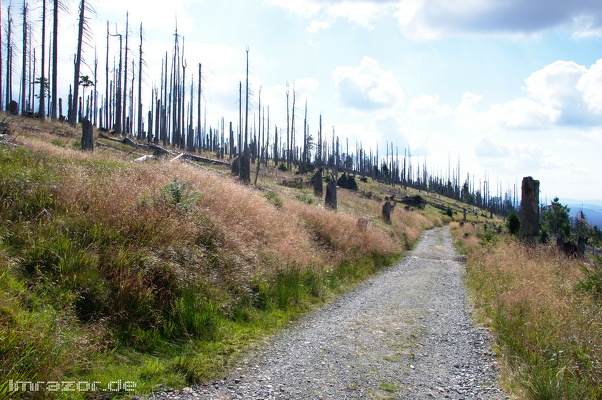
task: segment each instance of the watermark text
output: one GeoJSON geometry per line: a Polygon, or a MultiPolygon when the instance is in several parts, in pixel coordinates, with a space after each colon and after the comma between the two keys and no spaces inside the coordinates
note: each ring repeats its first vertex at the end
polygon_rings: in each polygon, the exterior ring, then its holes
{"type": "Polygon", "coordinates": [[[11,392],[93,392],[97,391],[108,392],[133,392],[136,388],[136,382],[118,380],[105,383],[98,381],[88,382],[90,381],[18,381],[8,380],[8,391],[11,392]]]}

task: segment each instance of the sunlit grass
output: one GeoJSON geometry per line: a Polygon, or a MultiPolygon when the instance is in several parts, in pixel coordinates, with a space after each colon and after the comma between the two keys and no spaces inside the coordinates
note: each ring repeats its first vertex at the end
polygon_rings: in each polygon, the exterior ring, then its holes
{"type": "MultiPolygon", "coordinates": [[[[45,132],[36,121],[17,120],[12,133],[18,145],[0,146],[0,260],[5,267],[0,274],[0,371],[5,381],[39,380],[135,381],[140,392],[155,390],[158,384],[180,386],[210,379],[232,364],[243,349],[318,304],[322,304],[375,271],[396,261],[415,241],[422,230],[442,223],[441,215],[395,209],[391,226],[380,218],[381,203],[342,191],[340,212],[327,211],[309,191],[283,188],[276,181],[263,177],[264,191],[241,185],[222,171],[178,162],[159,161],[145,164],[132,163],[133,153],[105,146],[90,154],[76,150],[79,132],[63,125],[49,123],[52,133],[45,132]],[[365,231],[356,225],[359,217],[370,221],[365,231]]],[[[28,397],[48,398],[51,392],[29,393],[28,397]]],[[[6,395],[7,386],[0,381],[0,397],[6,395]]]]}
{"type": "Polygon", "coordinates": [[[520,398],[537,399],[593,399],[602,397],[602,317],[601,304],[595,293],[581,289],[583,280],[582,265],[584,261],[566,258],[552,247],[542,246],[535,248],[524,247],[514,239],[506,236],[491,239],[471,224],[465,224],[454,228],[456,239],[468,253],[467,281],[476,305],[480,320],[492,327],[502,362],[502,377],[505,387],[520,398]]]}

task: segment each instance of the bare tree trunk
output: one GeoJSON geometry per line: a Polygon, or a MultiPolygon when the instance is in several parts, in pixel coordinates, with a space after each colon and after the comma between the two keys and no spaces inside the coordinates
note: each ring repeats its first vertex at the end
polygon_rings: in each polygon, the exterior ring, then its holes
{"type": "MultiPolygon", "coordinates": [[[[137,128],[139,136],[142,137],[143,132],[143,127],[142,99],[142,74],[143,52],[142,48],[143,40],[143,34],[142,23],[140,23],[140,41],[139,52],[138,89],[138,126],[137,128]]],[[[149,125],[148,127],[149,131],[152,131],[152,126],[149,120],[149,125]]],[[[151,111],[153,104],[151,101],[151,111]]],[[[149,141],[150,143],[150,136],[149,141]]]]}
{"type": "Polygon", "coordinates": [[[83,39],[85,19],[85,0],[81,0],[80,5],[79,25],[78,30],[78,40],[76,57],[75,61],[74,82],[74,86],[73,95],[71,103],[72,113],[71,111],[70,121],[69,121],[72,126],[76,126],[76,120],[79,88],[79,84],[81,61],[83,39]]]}
{"type": "Polygon", "coordinates": [[[287,169],[289,169],[290,171],[291,166],[291,162],[290,158],[291,156],[290,135],[290,130],[289,109],[289,93],[288,84],[287,86],[286,92],[287,102],[286,106],[287,110],[287,136],[286,151],[285,158],[286,156],[286,161],[287,169]]]}
{"type": "Polygon", "coordinates": [[[107,20],[107,41],[106,52],[105,85],[105,117],[104,121],[106,130],[111,130],[110,123],[111,119],[109,113],[109,96],[110,98],[109,91],[109,23],[107,20]]]}
{"type": "MultiPolygon", "coordinates": [[[[123,86],[123,100],[121,120],[122,122],[122,128],[124,135],[130,134],[128,127],[126,118],[127,112],[127,104],[128,94],[127,90],[128,76],[128,53],[129,23],[129,14],[130,13],[126,12],[126,19],[125,38],[124,63],[123,86]]],[[[120,67],[120,73],[121,71],[121,65],[120,67]]]]}
{"type": "Polygon", "coordinates": [[[198,87],[198,95],[197,118],[197,130],[198,146],[199,154],[203,153],[202,152],[202,141],[201,134],[202,136],[201,127],[201,112],[202,90],[202,66],[200,62],[199,64],[198,87]]]}
{"type": "Polygon", "coordinates": [[[8,106],[12,99],[12,54],[13,50],[12,37],[12,27],[11,6],[9,5],[7,13],[7,56],[6,77],[6,106],[8,106]]]}
{"type": "Polygon", "coordinates": [[[43,0],[42,3],[43,10],[42,11],[42,33],[41,48],[42,52],[41,59],[41,73],[40,82],[39,115],[41,121],[45,121],[45,93],[46,89],[45,68],[45,52],[46,22],[46,0],[43,0]]]}
{"type": "Polygon", "coordinates": [[[93,151],[94,147],[93,128],[92,124],[88,118],[84,118],[82,122],[82,138],[81,140],[82,150],[87,151],[93,151]]]}
{"type": "Polygon", "coordinates": [[[182,80],[181,85],[179,88],[178,111],[178,123],[180,134],[180,149],[184,149],[185,147],[186,134],[184,126],[186,118],[184,114],[185,98],[185,82],[186,76],[185,72],[187,64],[184,58],[185,44],[183,38],[182,48],[182,52],[180,64],[182,68],[182,80]]]}
{"type": "Polygon", "coordinates": [[[249,104],[248,106],[249,98],[249,82],[248,78],[249,70],[249,50],[247,46],[246,52],[247,56],[246,61],[246,93],[245,118],[244,141],[244,154],[247,158],[249,156],[248,147],[248,120],[249,104]]]}
{"type": "Polygon", "coordinates": [[[3,89],[1,75],[2,75],[3,65],[2,60],[3,62],[2,45],[2,30],[3,32],[2,25],[2,3],[0,0],[0,110],[4,110],[3,99],[3,89]]]}
{"type": "Polygon", "coordinates": [[[531,177],[525,177],[522,181],[522,191],[520,211],[520,218],[521,222],[520,227],[520,241],[533,245],[537,243],[539,234],[539,181],[535,180],[531,177]]]}
{"type": "Polygon", "coordinates": [[[293,96],[291,118],[291,149],[294,150],[293,153],[293,158],[292,163],[294,164],[296,156],[296,151],[295,130],[295,111],[296,95],[294,83],[293,81],[293,96]]]}
{"type": "Polygon", "coordinates": [[[22,73],[21,96],[21,111],[24,115],[27,109],[25,95],[26,97],[27,79],[27,40],[28,36],[27,31],[28,31],[27,12],[27,2],[24,0],[22,14],[23,12],[23,33],[22,56],[22,73]]]}
{"type": "Polygon", "coordinates": [[[122,55],[123,57],[122,35],[117,33],[112,36],[119,37],[119,66],[116,72],[117,76],[115,82],[116,89],[114,99],[115,103],[114,112],[114,129],[117,134],[122,134],[122,91],[121,93],[122,86],[122,60],[123,62],[122,55]]]}
{"type": "Polygon", "coordinates": [[[54,0],[53,15],[53,27],[52,60],[52,72],[51,95],[51,120],[57,120],[58,118],[57,110],[58,104],[58,34],[58,22],[59,0],[54,0]]]}

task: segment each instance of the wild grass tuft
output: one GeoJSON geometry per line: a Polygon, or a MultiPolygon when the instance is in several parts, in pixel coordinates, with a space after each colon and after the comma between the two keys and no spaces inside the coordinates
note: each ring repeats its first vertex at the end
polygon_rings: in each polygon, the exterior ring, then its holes
{"type": "Polygon", "coordinates": [[[596,267],[583,267],[583,261],[567,258],[552,247],[543,246],[532,248],[523,246],[510,236],[501,236],[494,240],[478,240],[477,228],[465,224],[454,229],[456,240],[463,242],[468,254],[467,282],[474,298],[480,318],[492,327],[497,345],[502,356],[503,380],[508,389],[521,398],[542,399],[602,398],[602,310],[596,294],[596,267]]]}
{"type": "MultiPolygon", "coordinates": [[[[211,378],[229,364],[239,351],[267,332],[271,332],[310,307],[323,302],[383,266],[391,264],[417,238],[421,230],[441,222],[440,218],[396,209],[392,226],[381,223],[379,203],[342,191],[340,212],[332,212],[309,201],[307,196],[286,188],[261,191],[239,184],[213,171],[182,163],[155,163],[147,165],[129,162],[133,156],[107,149],[90,154],[76,151],[70,143],[78,143],[77,134],[57,124],[61,137],[47,133],[21,134],[22,146],[0,147],[0,263],[7,266],[0,273],[0,375],[6,380],[136,380],[140,392],[149,392],[159,383],[176,386],[211,378]],[[358,229],[357,218],[369,218],[367,230],[358,229]]],[[[0,382],[0,398],[8,387],[0,382]]]]}

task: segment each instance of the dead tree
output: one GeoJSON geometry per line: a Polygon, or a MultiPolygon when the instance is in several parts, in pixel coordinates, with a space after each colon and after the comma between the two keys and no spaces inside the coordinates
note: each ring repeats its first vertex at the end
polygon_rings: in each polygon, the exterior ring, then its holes
{"type": "Polygon", "coordinates": [[[13,47],[12,38],[12,25],[11,6],[9,5],[7,12],[7,50],[6,59],[7,63],[6,70],[6,105],[8,106],[12,99],[12,71],[13,67],[12,62],[13,47]]]}
{"type": "Polygon", "coordinates": [[[52,67],[51,90],[51,94],[50,98],[51,102],[51,119],[56,120],[59,118],[57,113],[58,109],[58,38],[58,13],[60,5],[59,0],[54,0],[53,13],[53,31],[52,54],[52,67]]]}
{"type": "Polygon", "coordinates": [[[21,109],[24,114],[27,110],[26,99],[26,89],[28,85],[27,78],[27,45],[28,31],[27,8],[27,2],[24,0],[22,14],[23,12],[23,29],[22,62],[22,72],[21,95],[21,109]]]}
{"type": "Polygon", "coordinates": [[[76,53],[74,77],[74,84],[73,95],[71,103],[71,110],[72,110],[69,123],[73,126],[75,126],[77,122],[77,110],[79,87],[80,71],[81,65],[82,49],[83,39],[85,24],[85,8],[86,10],[85,0],[81,0],[80,5],[79,23],[78,30],[77,53],[76,53]]]}
{"type": "Polygon", "coordinates": [[[93,126],[91,122],[88,118],[84,118],[82,122],[82,138],[81,140],[82,150],[87,151],[93,151],[94,147],[93,126]]]}
{"type": "Polygon", "coordinates": [[[317,197],[321,198],[323,194],[323,185],[322,176],[323,170],[320,166],[317,171],[312,178],[312,183],[314,194],[317,197]]]}
{"type": "Polygon", "coordinates": [[[333,176],[331,180],[326,186],[325,205],[326,207],[335,210],[337,210],[337,182],[336,180],[333,176]]]}
{"type": "MultiPolygon", "coordinates": [[[[117,117],[121,119],[121,124],[123,133],[126,134],[130,133],[129,131],[126,117],[127,113],[127,101],[128,93],[127,95],[128,72],[128,53],[129,23],[129,14],[130,13],[126,12],[126,17],[125,40],[125,51],[124,49],[125,57],[124,63],[123,86],[123,92],[122,115],[117,117]]],[[[121,71],[121,64],[120,66],[120,73],[121,71]]]]}
{"type": "MultiPolygon", "coordinates": [[[[198,143],[199,153],[200,155],[202,152],[201,148],[202,146],[202,141],[201,134],[202,136],[201,127],[201,107],[202,85],[202,66],[199,62],[198,81],[198,92],[197,97],[198,95],[197,108],[197,139],[198,143]]],[[[230,131],[232,132],[232,126],[230,123],[230,131]]],[[[230,158],[231,158],[232,153],[231,151],[230,158]]],[[[231,141],[233,140],[231,137],[231,141]]],[[[232,138],[232,133],[231,135],[232,138]]]]}
{"type": "Polygon", "coordinates": [[[1,79],[3,63],[2,64],[3,59],[2,48],[3,48],[2,43],[2,3],[0,0],[0,110],[4,110],[3,99],[3,95],[2,97],[3,92],[2,79],[1,79]]]}
{"type": "Polygon", "coordinates": [[[382,207],[382,216],[386,223],[391,223],[391,212],[394,210],[395,204],[393,201],[389,201],[389,197],[385,197],[385,202],[382,207]]]}
{"type": "Polygon", "coordinates": [[[105,85],[105,106],[104,115],[105,113],[104,121],[105,125],[104,127],[108,130],[110,130],[110,125],[109,102],[109,55],[109,23],[107,20],[107,41],[106,52],[105,85]]]}
{"type": "Polygon", "coordinates": [[[522,181],[522,193],[520,209],[520,218],[521,222],[520,229],[520,241],[529,244],[536,244],[539,234],[539,181],[535,180],[531,177],[525,177],[522,181]]]}
{"type": "Polygon", "coordinates": [[[39,108],[39,117],[41,121],[45,121],[45,93],[46,89],[45,66],[45,48],[46,26],[46,0],[43,0],[42,3],[43,10],[42,11],[42,26],[41,55],[41,68],[40,85],[39,108]]]}
{"type": "MultiPolygon", "coordinates": [[[[143,43],[143,32],[142,23],[140,23],[140,34],[139,57],[138,80],[138,124],[137,129],[139,138],[143,138],[143,123],[142,100],[142,75],[143,55],[143,51],[142,47],[143,43]]],[[[152,129],[152,118],[150,119],[148,128],[150,132],[152,129]]],[[[152,102],[150,107],[152,110],[152,102]]],[[[150,143],[150,135],[148,140],[150,143]]]]}

